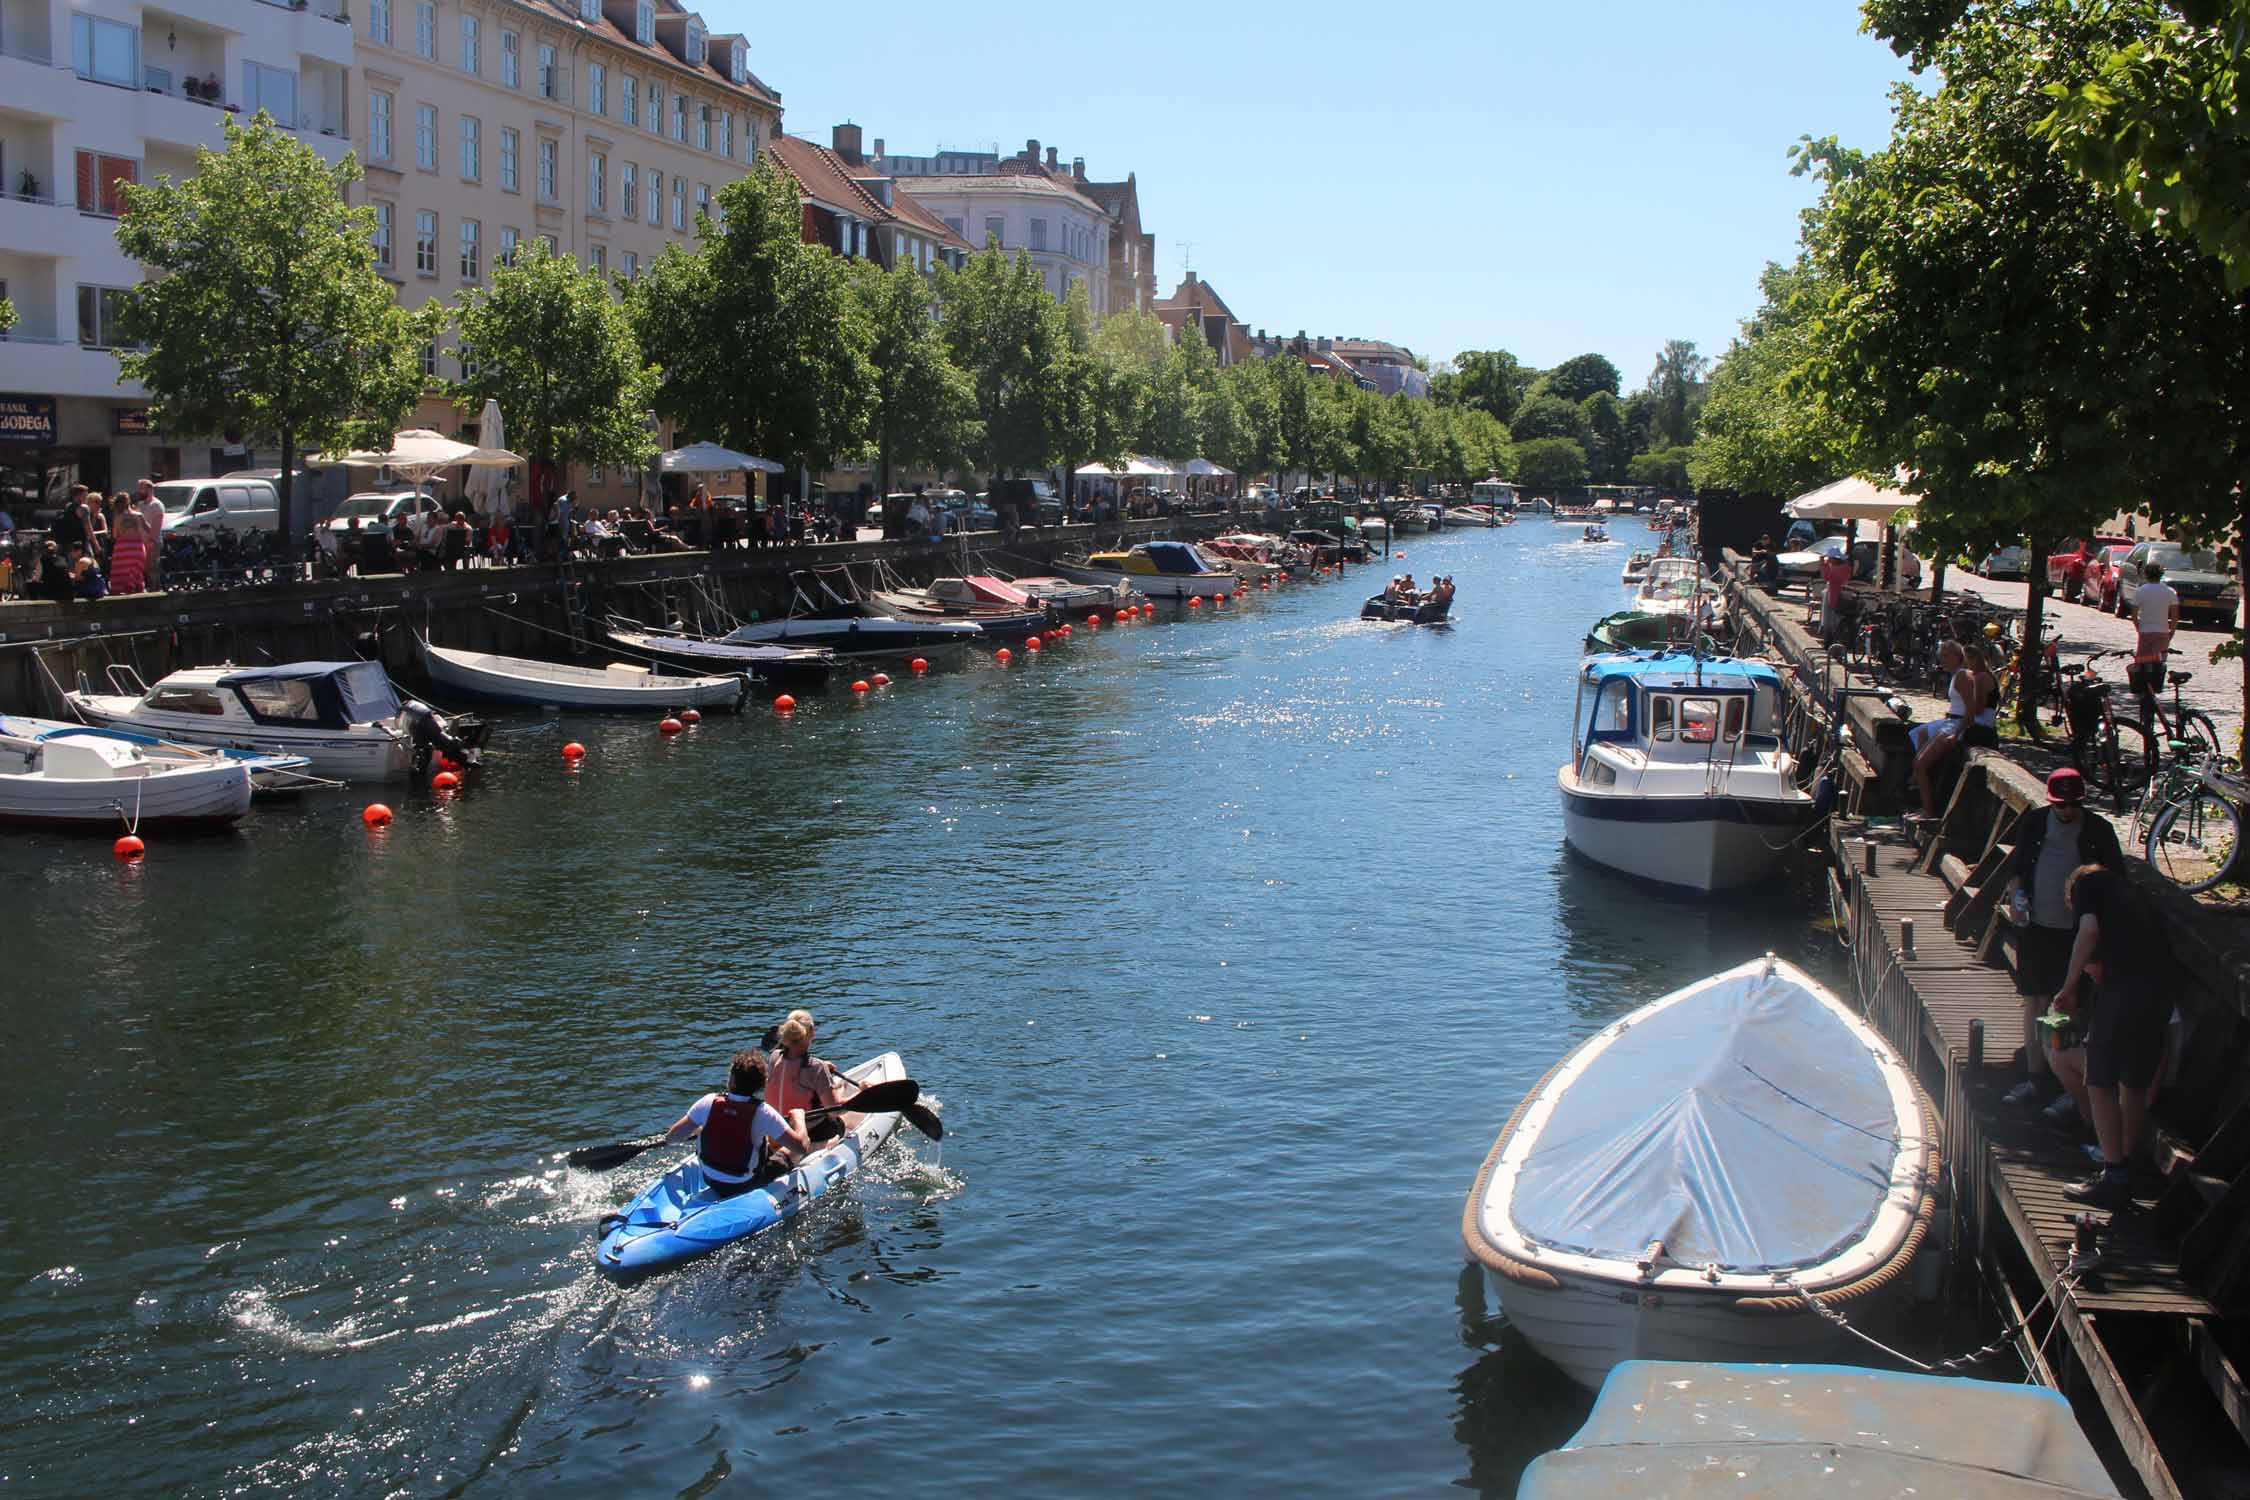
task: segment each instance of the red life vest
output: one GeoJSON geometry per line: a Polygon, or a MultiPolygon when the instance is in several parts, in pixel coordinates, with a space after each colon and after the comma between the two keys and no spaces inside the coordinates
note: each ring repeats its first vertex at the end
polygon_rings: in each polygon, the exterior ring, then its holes
{"type": "Polygon", "coordinates": [[[699,1137],[699,1158],[707,1170],[729,1180],[739,1181],[751,1175],[754,1161],[756,1139],[755,1126],[761,1104],[760,1098],[739,1099],[720,1092],[714,1097],[699,1137]]]}

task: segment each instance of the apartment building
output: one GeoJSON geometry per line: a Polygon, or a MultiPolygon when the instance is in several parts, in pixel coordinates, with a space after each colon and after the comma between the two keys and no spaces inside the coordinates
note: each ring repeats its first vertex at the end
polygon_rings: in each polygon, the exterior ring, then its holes
{"type": "Polygon", "coordinates": [[[248,451],[224,438],[164,436],[151,430],[144,391],[120,382],[113,346],[117,301],[141,273],[113,239],[123,182],[192,175],[197,147],[220,147],[227,113],[245,119],[262,108],[332,162],[347,151],[354,36],[340,0],[271,4],[261,0],[175,0],[163,10],[125,0],[0,0],[0,292],[15,303],[19,323],[0,343],[0,498],[22,511],[51,502],[77,481],[113,490],[146,473],[201,475],[248,463],[248,451]]]}
{"type": "MultiPolygon", "coordinates": [[[[1096,318],[1109,311],[1111,282],[1109,271],[1114,226],[1108,212],[1057,164],[1054,150],[1041,163],[1039,143],[1033,139],[1021,155],[1001,160],[990,173],[889,177],[897,193],[910,198],[957,235],[980,249],[993,242],[1012,254],[1026,250],[1041,271],[1050,293],[1062,301],[1074,285],[1085,283],[1096,318]]],[[[881,171],[879,159],[870,166],[881,171]]]]}
{"type": "MultiPolygon", "coordinates": [[[[696,216],[726,183],[744,174],[781,132],[781,99],[749,70],[746,38],[708,32],[701,17],[668,0],[352,0],[359,6],[357,68],[365,103],[352,122],[352,135],[366,168],[365,195],[377,213],[377,258],[408,304],[447,299],[487,282],[492,266],[534,235],[597,270],[634,276],[670,243],[692,244],[696,216]]],[[[638,492],[639,475],[594,469],[568,476],[537,476],[540,489],[568,486],[590,503],[625,503],[638,492]]],[[[455,434],[475,418],[432,396],[417,414],[421,424],[455,434]]],[[[425,353],[425,366],[434,376],[457,377],[467,357],[450,340],[425,353]]]]}

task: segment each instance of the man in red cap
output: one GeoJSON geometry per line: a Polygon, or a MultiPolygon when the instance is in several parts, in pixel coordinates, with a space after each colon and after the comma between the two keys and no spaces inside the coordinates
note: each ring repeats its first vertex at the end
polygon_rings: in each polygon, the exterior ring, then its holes
{"type": "MultiPolygon", "coordinates": [[[[2018,933],[2016,979],[2023,1002],[2026,1077],[2005,1096],[2009,1103],[2033,1108],[2059,1087],[2040,1037],[2036,1019],[2061,987],[2068,971],[2077,924],[2066,897],[2069,878],[2078,867],[2091,862],[2121,872],[2125,863],[2116,833],[2106,819],[2085,812],[2086,783],[2080,770],[2066,766],[2053,771],[2047,782],[2048,806],[2029,811],[2016,823],[2016,841],[2007,896],[2018,933]]],[[[2071,1124],[2077,1112],[2069,1093],[2059,1093],[2047,1111],[2057,1124],[2071,1124]]]]}

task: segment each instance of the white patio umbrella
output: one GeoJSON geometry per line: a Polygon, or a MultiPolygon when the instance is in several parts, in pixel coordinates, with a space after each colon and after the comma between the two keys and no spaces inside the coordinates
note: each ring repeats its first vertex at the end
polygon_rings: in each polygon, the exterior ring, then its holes
{"type": "Polygon", "coordinates": [[[1192,477],[1233,477],[1233,471],[1206,458],[1197,457],[1181,467],[1179,472],[1192,477]]]}
{"type": "Polygon", "coordinates": [[[1075,470],[1076,476],[1101,478],[1170,477],[1177,472],[1169,464],[1132,455],[1122,466],[1088,464],[1075,470]]]}
{"type": "Polygon", "coordinates": [[[660,454],[659,467],[664,473],[716,473],[754,470],[770,474],[784,473],[784,465],[762,458],[742,453],[711,442],[699,442],[660,454]]]}
{"type": "MultiPolygon", "coordinates": [[[[503,465],[479,462],[470,471],[463,492],[476,512],[488,516],[499,515],[505,500],[509,478],[503,465]]],[[[478,450],[482,453],[505,452],[502,413],[496,399],[488,398],[481,411],[478,424],[478,450]]]]}
{"type": "Polygon", "coordinates": [[[465,464],[474,467],[515,467],[526,463],[522,457],[498,447],[482,447],[455,441],[429,429],[409,429],[398,431],[388,451],[357,450],[340,455],[321,455],[312,461],[367,466],[388,466],[420,482],[447,468],[465,464]]]}
{"type": "Polygon", "coordinates": [[[1918,506],[1919,497],[1855,477],[1847,477],[1793,499],[1784,509],[1792,519],[1830,520],[1887,522],[1901,510],[1912,510],[1918,506]]]}

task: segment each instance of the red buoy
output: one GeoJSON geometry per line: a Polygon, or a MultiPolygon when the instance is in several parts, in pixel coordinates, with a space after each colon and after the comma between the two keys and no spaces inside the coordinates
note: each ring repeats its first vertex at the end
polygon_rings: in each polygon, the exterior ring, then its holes
{"type": "Polygon", "coordinates": [[[1031,652],[1039,652],[1042,648],[1042,642],[1040,637],[1035,635],[1028,638],[1025,643],[1026,649],[1031,652]]]}
{"type": "Polygon", "coordinates": [[[1203,601],[1201,596],[1191,596],[1188,601],[1188,608],[1201,608],[1203,601]]]}
{"type": "Polygon", "coordinates": [[[441,772],[457,772],[461,765],[442,752],[434,752],[433,757],[434,768],[441,772]]]}
{"type": "Polygon", "coordinates": [[[1098,628],[1101,623],[1101,619],[1098,613],[1088,615],[1086,623],[1091,627],[1098,628]]]}
{"type": "Polygon", "coordinates": [[[661,733],[668,736],[678,734],[684,731],[685,725],[676,717],[667,716],[658,726],[661,733]]]}
{"type": "Polygon", "coordinates": [[[1406,560],[1407,554],[1403,549],[1395,553],[1396,560],[1406,560]]]}
{"type": "Polygon", "coordinates": [[[1073,627],[1066,623],[1058,627],[1060,634],[1066,637],[1070,636],[1073,632],[1073,627]]]}
{"type": "Polygon", "coordinates": [[[1157,612],[1155,604],[1153,602],[1142,605],[1141,612],[1144,616],[1153,617],[1157,612]]]}
{"type": "Polygon", "coordinates": [[[1213,600],[1214,606],[1222,606],[1229,601],[1230,595],[1226,593],[1222,592],[1214,595],[1213,600]]]}
{"type": "Polygon", "coordinates": [[[996,653],[996,659],[1002,663],[1006,663],[1012,660],[1012,653],[1007,647],[1002,647],[996,653]]]}
{"type": "Polygon", "coordinates": [[[573,741],[567,743],[562,747],[561,754],[566,761],[579,761],[586,755],[586,748],[581,742],[573,741]]]}
{"type": "Polygon", "coordinates": [[[434,790],[443,791],[457,789],[460,784],[460,778],[457,773],[448,770],[438,772],[433,776],[431,784],[434,790]]]}
{"type": "Polygon", "coordinates": [[[774,706],[777,712],[784,714],[792,713],[797,705],[793,696],[786,694],[779,694],[774,701],[774,706]]]}
{"type": "Polygon", "coordinates": [[[145,855],[145,846],[143,840],[136,836],[128,834],[120,837],[113,844],[113,856],[121,862],[130,863],[139,861],[145,855]]]}
{"type": "Polygon", "coordinates": [[[892,680],[887,674],[877,672],[872,679],[874,686],[878,688],[888,686],[892,680]]]}
{"type": "Polygon", "coordinates": [[[869,682],[863,679],[854,681],[851,685],[851,691],[855,694],[866,694],[872,689],[869,682]]]}
{"type": "Polygon", "coordinates": [[[700,723],[702,716],[697,708],[690,707],[682,712],[679,716],[684,723],[691,725],[700,723]]]}
{"type": "Polygon", "coordinates": [[[1116,612],[1115,619],[1115,623],[1123,623],[1133,616],[1134,611],[1124,610],[1116,612]]]}
{"type": "Polygon", "coordinates": [[[929,662],[924,658],[915,656],[910,663],[910,669],[916,673],[925,673],[929,668],[929,662]]]}
{"type": "Polygon", "coordinates": [[[386,804],[374,803],[365,807],[362,814],[363,822],[369,829],[387,827],[393,820],[393,812],[386,804]]]}

